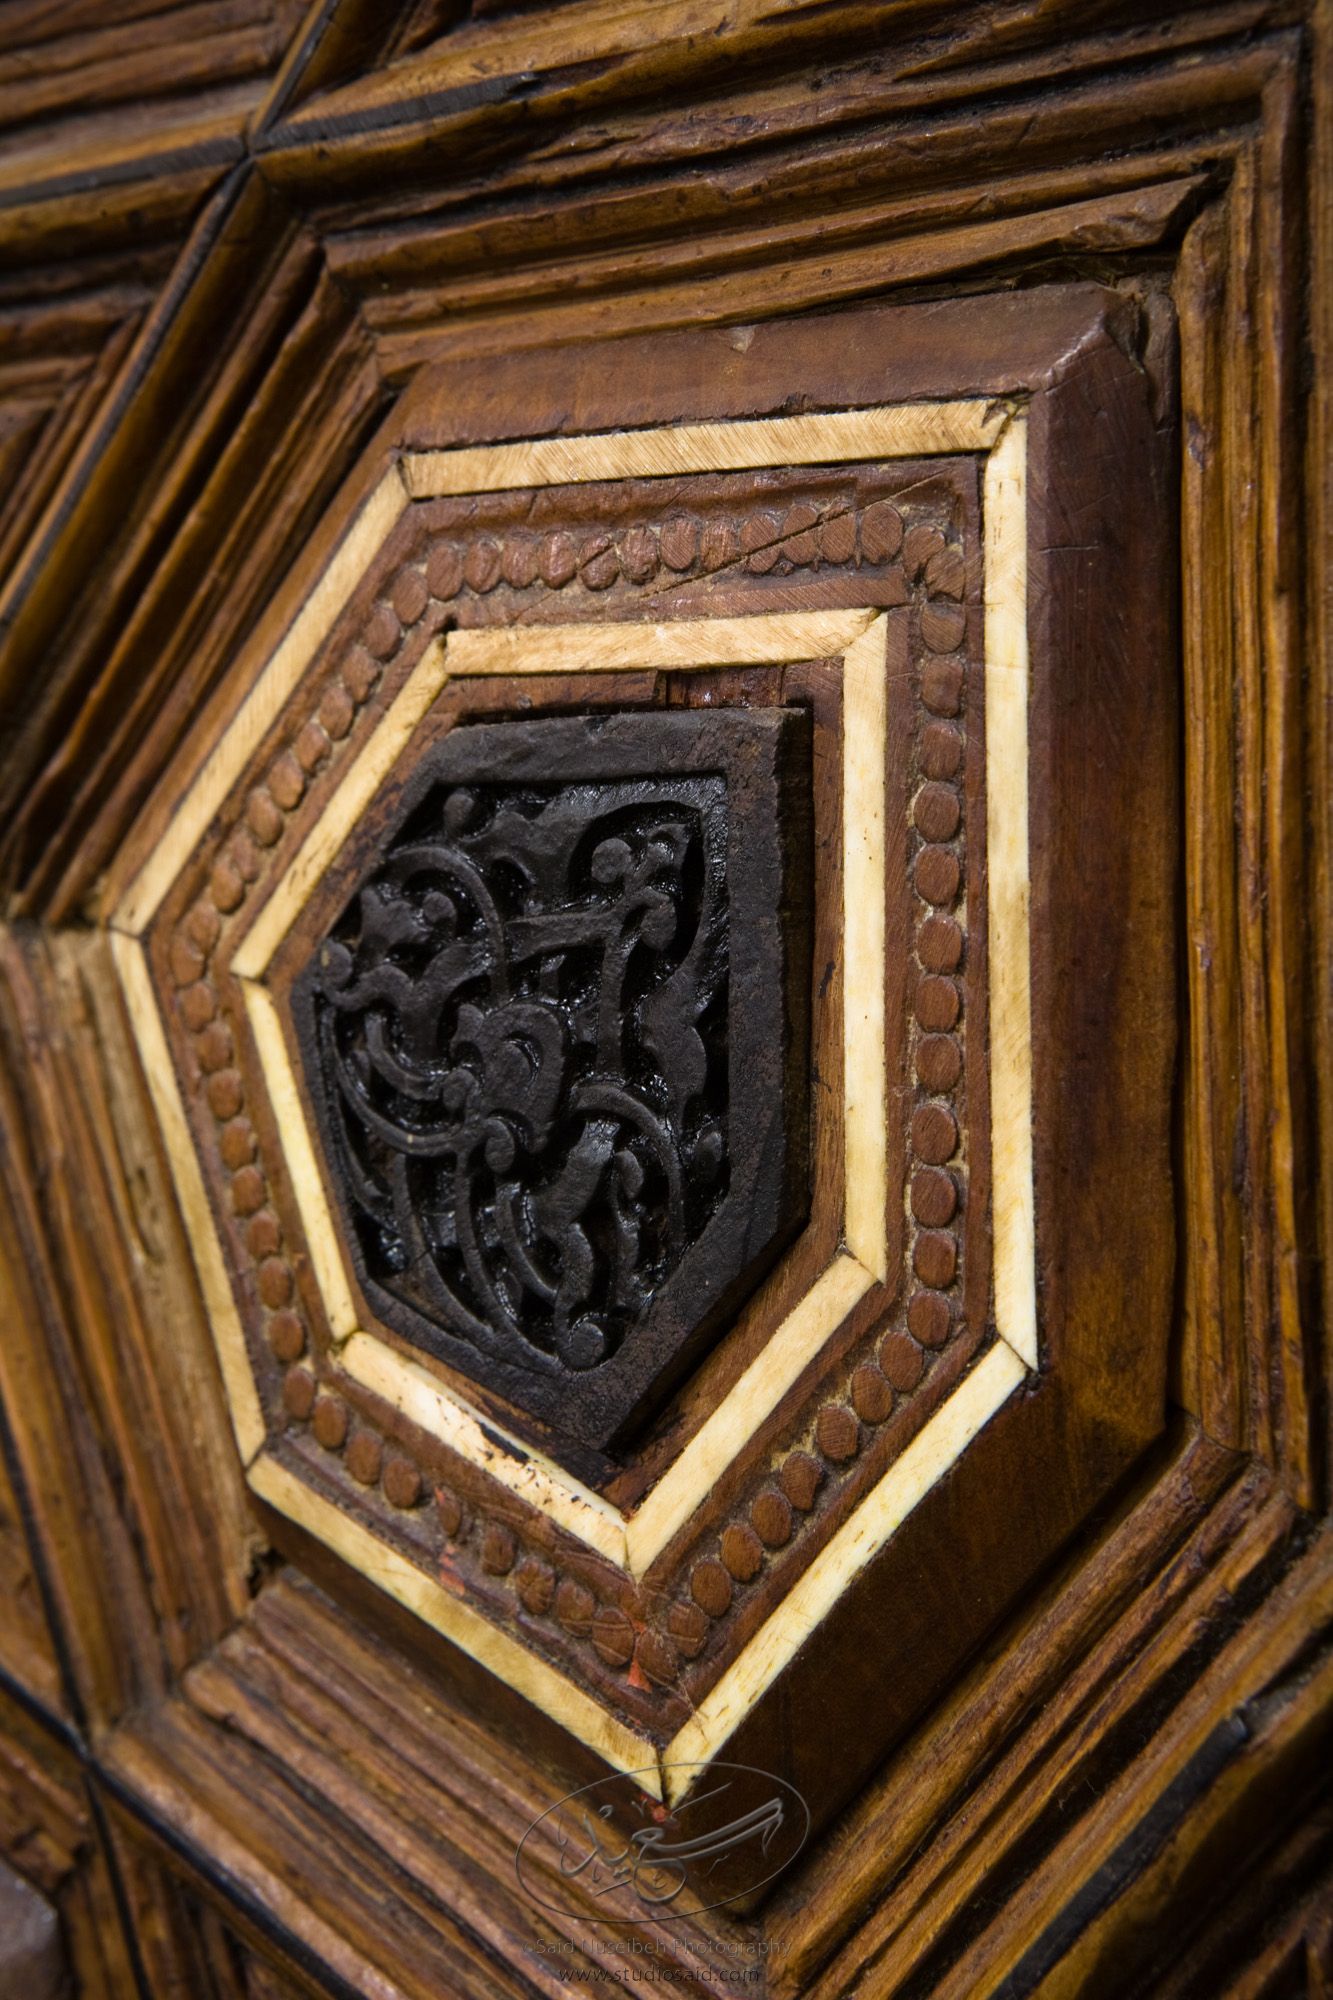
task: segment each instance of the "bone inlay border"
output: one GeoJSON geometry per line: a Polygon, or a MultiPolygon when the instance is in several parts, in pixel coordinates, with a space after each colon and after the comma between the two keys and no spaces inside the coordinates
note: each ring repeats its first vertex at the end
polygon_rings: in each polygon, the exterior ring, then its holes
{"type": "MultiPolygon", "coordinates": [[[[1037,1359],[1032,1187],[1027,815],[1026,424],[1011,406],[963,401],[406,454],[373,491],[113,916],[115,958],[178,1182],[250,1485],[620,1769],[654,1761],[657,1745],[613,1718],[568,1676],[493,1625],[302,1482],[262,1444],[262,1420],[245,1344],[148,972],[141,936],[406,506],[415,498],[523,486],[934,454],[983,453],[988,869],[994,1251],[998,1344],[988,1351],[867,1495],[661,1753],[666,1762],[714,1755],[860,1570],[1010,1396],[1037,1359]]],[[[529,1461],[523,1497],[557,1514],[572,1532],[639,1572],[697,1505],[688,1484],[667,1485],[690,1460],[705,1492],[733,1450],[722,1405],[629,1521],[559,1468],[529,1461]]],[[[882,723],[868,737],[878,745],[879,802],[844,855],[848,933],[879,954],[878,1002],[845,1009],[847,1075],[862,1080],[847,1108],[849,1153],[875,1127],[874,1154],[884,1151],[882,723]],[[879,894],[865,893],[877,847],[879,894]]],[[[390,710],[398,742],[372,738],[355,770],[368,798],[450,673],[553,671],[563,628],[457,633],[428,652],[390,710]]],[[[847,1245],[767,1345],[776,1374],[798,1369],[884,1268],[883,1197],[873,1181],[848,1184],[847,1245]]],[[[761,663],[756,632],[810,621],[799,657],[842,657],[846,699],[883,702],[883,640],[874,674],[875,612],[708,621],[707,663],[761,663]],[[815,621],[833,628],[813,647],[815,621]]],[[[474,1416],[427,1372],[354,1325],[350,1312],[339,1361],[381,1395],[392,1380],[403,1411],[461,1451],[474,1416]]],[[[259,979],[328,859],[311,837],[238,955],[250,1019],[267,1057],[289,1063],[280,1019],[259,979]],[[293,900],[287,921],[272,913],[283,893],[293,900]]],[[[639,646],[656,636],[666,652],[688,643],[685,620],[661,626],[596,626],[607,667],[639,662],[639,646]]],[[[843,782],[863,785],[875,761],[849,717],[843,782]]],[[[489,1447],[474,1460],[494,1474],[502,1454],[489,1447]]]]}
{"type": "Polygon", "coordinates": [[[1003,432],[1009,413],[1005,405],[977,399],[948,402],[893,405],[789,417],[564,437],[410,454],[402,460],[403,476],[412,499],[423,499],[516,488],[793,465],[979,452],[991,449],[1003,432]]]}
{"type": "Polygon", "coordinates": [[[887,727],[885,617],[868,609],[751,618],[453,633],[429,648],[340,789],[336,829],[325,820],[312,831],[233,960],[272,1099],[298,1170],[292,1178],[342,1369],[548,1514],[558,1525],[640,1576],[711,1489],[717,1478],[870,1286],[886,1276],[885,1210],[887,1195],[884,1017],[884,776],[887,727]],[[770,665],[825,656],[842,659],[844,680],[844,894],[845,1252],[837,1255],[629,1519],[552,1461],[517,1438],[512,1456],[492,1443],[500,1427],[445,1386],[387,1342],[362,1328],[276,1008],[260,981],[338,846],[410,738],[418,717],[451,676],[507,677],[534,654],[543,673],[614,671],[641,666],[700,671],[721,664],[770,665]]]}

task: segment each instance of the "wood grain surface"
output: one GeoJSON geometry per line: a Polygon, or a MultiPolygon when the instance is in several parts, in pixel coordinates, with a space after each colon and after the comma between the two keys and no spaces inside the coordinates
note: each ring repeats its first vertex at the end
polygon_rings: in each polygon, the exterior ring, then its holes
{"type": "MultiPolygon", "coordinates": [[[[76,1991],[103,2000],[549,1995],[655,1968],[686,1992],[812,1996],[1325,1995],[1333,1988],[1329,1481],[1333,930],[1329,924],[1333,29],[1315,0],[1192,0],[1184,6],[744,0],[0,0],[0,1592],[0,1858],[56,1908],[76,1991]],[[308,1260],[273,1268],[301,1221],[271,1110],[213,1110],[252,1086],[249,1051],[201,1070],[180,1131],[215,1126],[219,1178],[183,1185],[157,1110],[185,1043],[136,1037],[108,932],[144,880],[144,998],[214,943],[201,904],[250,894],[247,853],[307,838],[327,782],[442,632],[479,647],[587,618],[736,619],[863,607],[964,663],[887,723],[925,820],[885,818],[913,893],[888,924],[887,1006],[935,1078],[962,1021],[952,1094],[893,1069],[890,1216],[931,1305],[888,1344],[878,1291],[846,1316],[827,1383],[803,1377],[661,1556],[650,1607],[527,1513],[487,1517],[480,1477],[347,1371],[315,1381],[327,1340],[308,1260]],[[247,1489],[242,1462],[280,1425],[285,1474],[403,1549],[457,1550],[445,1579],[616,1708],[620,1729],[708,1735],[710,1690],[753,1672],[776,1596],[820,1583],[810,1515],[826,1552],[918,1435],[908,1362],[965,1391],[994,1358],[993,1187],[1012,1169],[1014,1062],[987,1044],[987,861],[1001,873],[1019,828],[989,811],[985,757],[1007,725],[976,668],[1026,640],[1031,683],[1027,821],[1038,1367],[793,1648],[725,1754],[788,1772],[816,1803],[817,1834],[766,1895],[662,1929],[605,1930],[586,1884],[556,1913],[523,1893],[513,1849],[534,1818],[604,1768],[592,1752],[247,1489]],[[984,599],[985,465],[919,459],[903,487],[795,456],[740,472],[689,457],[692,427],[818,425],[824,413],[946,401],[976,407],[980,454],[1021,413],[1029,452],[1026,627],[984,599]],[[617,497],[475,491],[475,469],[497,445],[549,478],[583,433],[613,433],[617,497]],[[238,1450],[214,1340],[250,1257],[267,1377],[238,1450]],[[378,567],[318,599],[350,529],[395,468],[378,567]],[[268,760],[236,804],[196,783],[236,726],[268,760]],[[867,510],[885,502],[941,539],[864,562],[867,510]],[[288,743],[260,676],[280,656],[311,699],[288,743]],[[190,1201],[230,1218],[213,1279],[191,1253],[190,1201]],[[721,562],[692,553],[727,509],[755,540],[721,562]],[[685,457],[669,471],[641,461],[636,435],[670,426],[685,457]],[[818,538],[843,513],[856,523],[841,567],[818,538]]],[[[808,704],[816,719],[817,883],[841,896],[840,689],[817,652],[782,667],[522,676],[532,707],[808,704]]],[[[597,1500],[630,1519],[751,1365],[795,1278],[782,1266],[597,1500]]],[[[844,1204],[842,973],[834,964],[814,1038],[833,1111],[816,1106],[814,1258],[835,1255],[844,1204]]],[[[484,713],[471,686],[440,715],[484,713]]]]}

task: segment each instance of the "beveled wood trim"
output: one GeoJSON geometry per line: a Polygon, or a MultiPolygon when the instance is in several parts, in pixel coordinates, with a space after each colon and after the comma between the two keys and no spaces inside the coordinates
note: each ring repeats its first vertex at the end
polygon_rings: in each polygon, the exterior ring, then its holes
{"type": "Polygon", "coordinates": [[[109,933],[113,956],[169,1158],[221,1368],[229,1412],[242,1462],[248,1466],[265,1441],[265,1426],[239,1316],[182,1102],[141,942],[113,928],[109,933]]]}
{"type": "Polygon", "coordinates": [[[111,917],[111,926],[134,936],[142,934],[230,788],[236,773],[267,731],[342,610],[369,562],[409,502],[396,467],[386,472],[357,515],[335,553],[261,673],[242,706],[168,824],[161,840],[111,917]]]}

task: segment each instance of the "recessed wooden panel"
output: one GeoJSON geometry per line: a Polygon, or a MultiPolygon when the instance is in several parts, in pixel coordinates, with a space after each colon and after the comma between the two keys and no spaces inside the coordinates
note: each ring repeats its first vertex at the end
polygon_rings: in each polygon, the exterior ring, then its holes
{"type": "MultiPolygon", "coordinates": [[[[1020,354],[996,363],[1008,393],[766,417],[781,357],[766,351],[752,396],[735,383],[729,420],[653,427],[651,406],[605,402],[603,426],[527,442],[455,446],[404,418],[415,448],[389,462],[278,649],[237,674],[241,703],[120,900],[116,949],[185,1188],[252,1487],[603,1753],[630,1768],[657,1757],[698,1769],[736,1736],[759,1761],[792,1763],[769,1733],[795,1686],[855,1685],[865,1616],[902,1633],[892,1700],[856,1758],[821,1778],[818,1729],[791,1766],[823,1813],[1160,1426],[1171,1230],[1165,1153],[1172,1029],[1169,856],[1101,853],[1097,828],[1135,796],[1170,822],[1173,762],[1164,571],[1145,539],[1164,503],[1145,382],[1112,340],[1114,300],[1032,300],[1020,354]],[[842,1067],[832,1259],[813,1266],[800,1238],[750,1307],[715,1321],[707,1397],[688,1383],[638,1439],[612,1438],[629,1405],[578,1385],[543,1402],[521,1378],[425,1339],[348,1209],[348,1175],[373,1207],[376,1170],[332,1124],[317,991],[355,895],[455,765],[475,787],[506,781],[505,730],[558,780],[557,739],[660,745],[652,770],[665,782],[676,736],[717,728],[710,764],[734,787],[726,729],[774,729],[794,696],[810,716],[815,779],[837,795],[837,848],[814,830],[811,1096],[820,1094],[825,1034],[842,1067]],[[1064,1220],[1079,1195],[1044,1181],[1048,1160],[1103,1103],[1118,1132],[1099,1143],[1092,1201],[1112,1213],[1134,1295],[1131,1381],[1120,1376],[1099,1329],[1108,1270],[1064,1220]],[[969,1615],[941,1609],[905,1579],[966,1491],[969,1615]],[[1078,408],[1139,466],[1144,496],[1131,529],[1088,473],[1078,408]],[[1116,757],[1080,750],[1087,717],[1115,700],[1133,705],[1116,757]],[[1017,1462],[1043,1489],[1020,1526],[993,1504],[1017,1462]],[[503,723],[564,686],[590,719],[503,723]],[[1039,1064],[1080,1065],[1097,1045],[1098,1071],[1073,1098],[1039,1064]],[[1115,955],[1116,974],[1071,980],[1069,953],[1115,955]],[[1086,523],[1076,573],[1060,560],[1065,513],[1086,523]],[[1114,608],[1131,560],[1139,605],[1131,627],[1114,608]],[[1116,902],[1117,868],[1132,882],[1140,931],[1116,902]],[[487,720],[459,725],[460,684],[487,720]],[[837,707],[811,703],[817,662],[837,707]]],[[[463,1212],[435,1193],[415,1215],[414,1283],[442,1283],[437,1245],[463,1212]]],[[[495,1227],[467,1268],[516,1299],[528,1253],[495,1227]]],[[[730,1029],[717,1054],[763,1092],[761,1046],[782,1047],[757,1016],[730,1029]]],[[[753,1175],[728,1208],[752,1247],[772,1240],[774,1215],[753,1175]]],[[[849,319],[848,347],[893,355],[899,314],[849,319]]],[[[807,1234],[824,1232],[830,1197],[816,1174],[807,1234]]],[[[782,796],[782,834],[800,846],[804,806],[782,796]]],[[[583,384],[588,364],[556,357],[542,366],[583,384]]],[[[785,339],[794,367],[810,337],[799,325],[785,339]]]]}

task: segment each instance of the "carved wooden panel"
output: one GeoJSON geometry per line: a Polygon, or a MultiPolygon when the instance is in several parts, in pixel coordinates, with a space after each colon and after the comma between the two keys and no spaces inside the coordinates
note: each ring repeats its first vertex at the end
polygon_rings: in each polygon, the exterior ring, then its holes
{"type": "Polygon", "coordinates": [[[449,435],[423,393],[325,538],[300,611],[277,649],[240,672],[241,701],[153,846],[138,845],[111,922],[117,960],[187,1213],[251,1488],[618,1765],[702,1768],[726,1744],[762,1761],[778,1705],[864,1668],[863,1621],[894,1619],[893,1698],[835,1777],[816,1728],[782,1766],[823,1814],[939,1681],[918,1640],[940,1609],[903,1568],[940,1504],[972,1506],[968,1616],[944,1621],[959,1654],[1159,1429],[1171,1246],[1166,1151],[1173,1019],[1168,845],[1145,852],[1124,826],[1171,819],[1174,787],[1158,435],[1118,302],[1074,289],[1011,312],[986,396],[941,397],[999,305],[850,318],[814,413],[768,416],[808,374],[816,327],[774,330],[715,386],[699,344],[662,349],[705,419],[667,427],[591,385],[625,372],[571,356],[541,364],[591,406],[581,430],[477,447],[449,435]],[[1019,1449],[1046,1493],[1040,1513],[992,1547],[994,1452],[1019,1449]],[[936,394],[860,404],[860,373],[891,368],[930,319],[936,394]],[[1130,517],[1086,490],[1084,421],[1104,424],[1140,489],[1130,517]],[[610,929],[626,973],[570,968],[592,924],[610,929]],[[1089,848],[1079,828],[1092,789],[1118,832],[1089,848]],[[1070,1188],[1066,1160],[1098,1134],[1085,1194],[1070,1188]],[[1088,733],[1114,702],[1132,706],[1112,746],[1088,733]],[[553,1167],[541,1162],[552,1119],[570,1114],[553,1167]],[[1056,1076],[1086,1075],[1072,1123],[1056,1076]],[[494,534],[494,492],[525,525],[494,534]],[[698,942],[704,973],[664,977],[698,942]]]}
{"type": "Polygon", "coordinates": [[[555,1450],[609,1443],[664,1396],[711,1331],[732,1315],[808,1207],[809,739],[798,709],[501,721],[453,729],[417,767],[376,841],[376,861],[298,979],[293,1004],[328,1177],[339,1201],[344,1246],[375,1310],[404,1336],[550,1423],[555,1450]]]}
{"type": "Polygon", "coordinates": [[[56,1902],[88,1992],[551,1995],[652,1970],[684,1991],[781,1996],[1321,1992],[1328,1979],[1328,841],[1328,24],[1298,0],[1150,9],[695,0],[416,0],[32,6],[0,6],[0,1053],[0,1578],[4,1858],[56,1902]],[[667,1925],[607,1923],[607,1883],[561,1844],[568,1797],[606,1801],[623,1838],[720,1841],[667,1925]],[[734,1831],[737,1765],[789,1803],[760,1881],[734,1831]]]}

